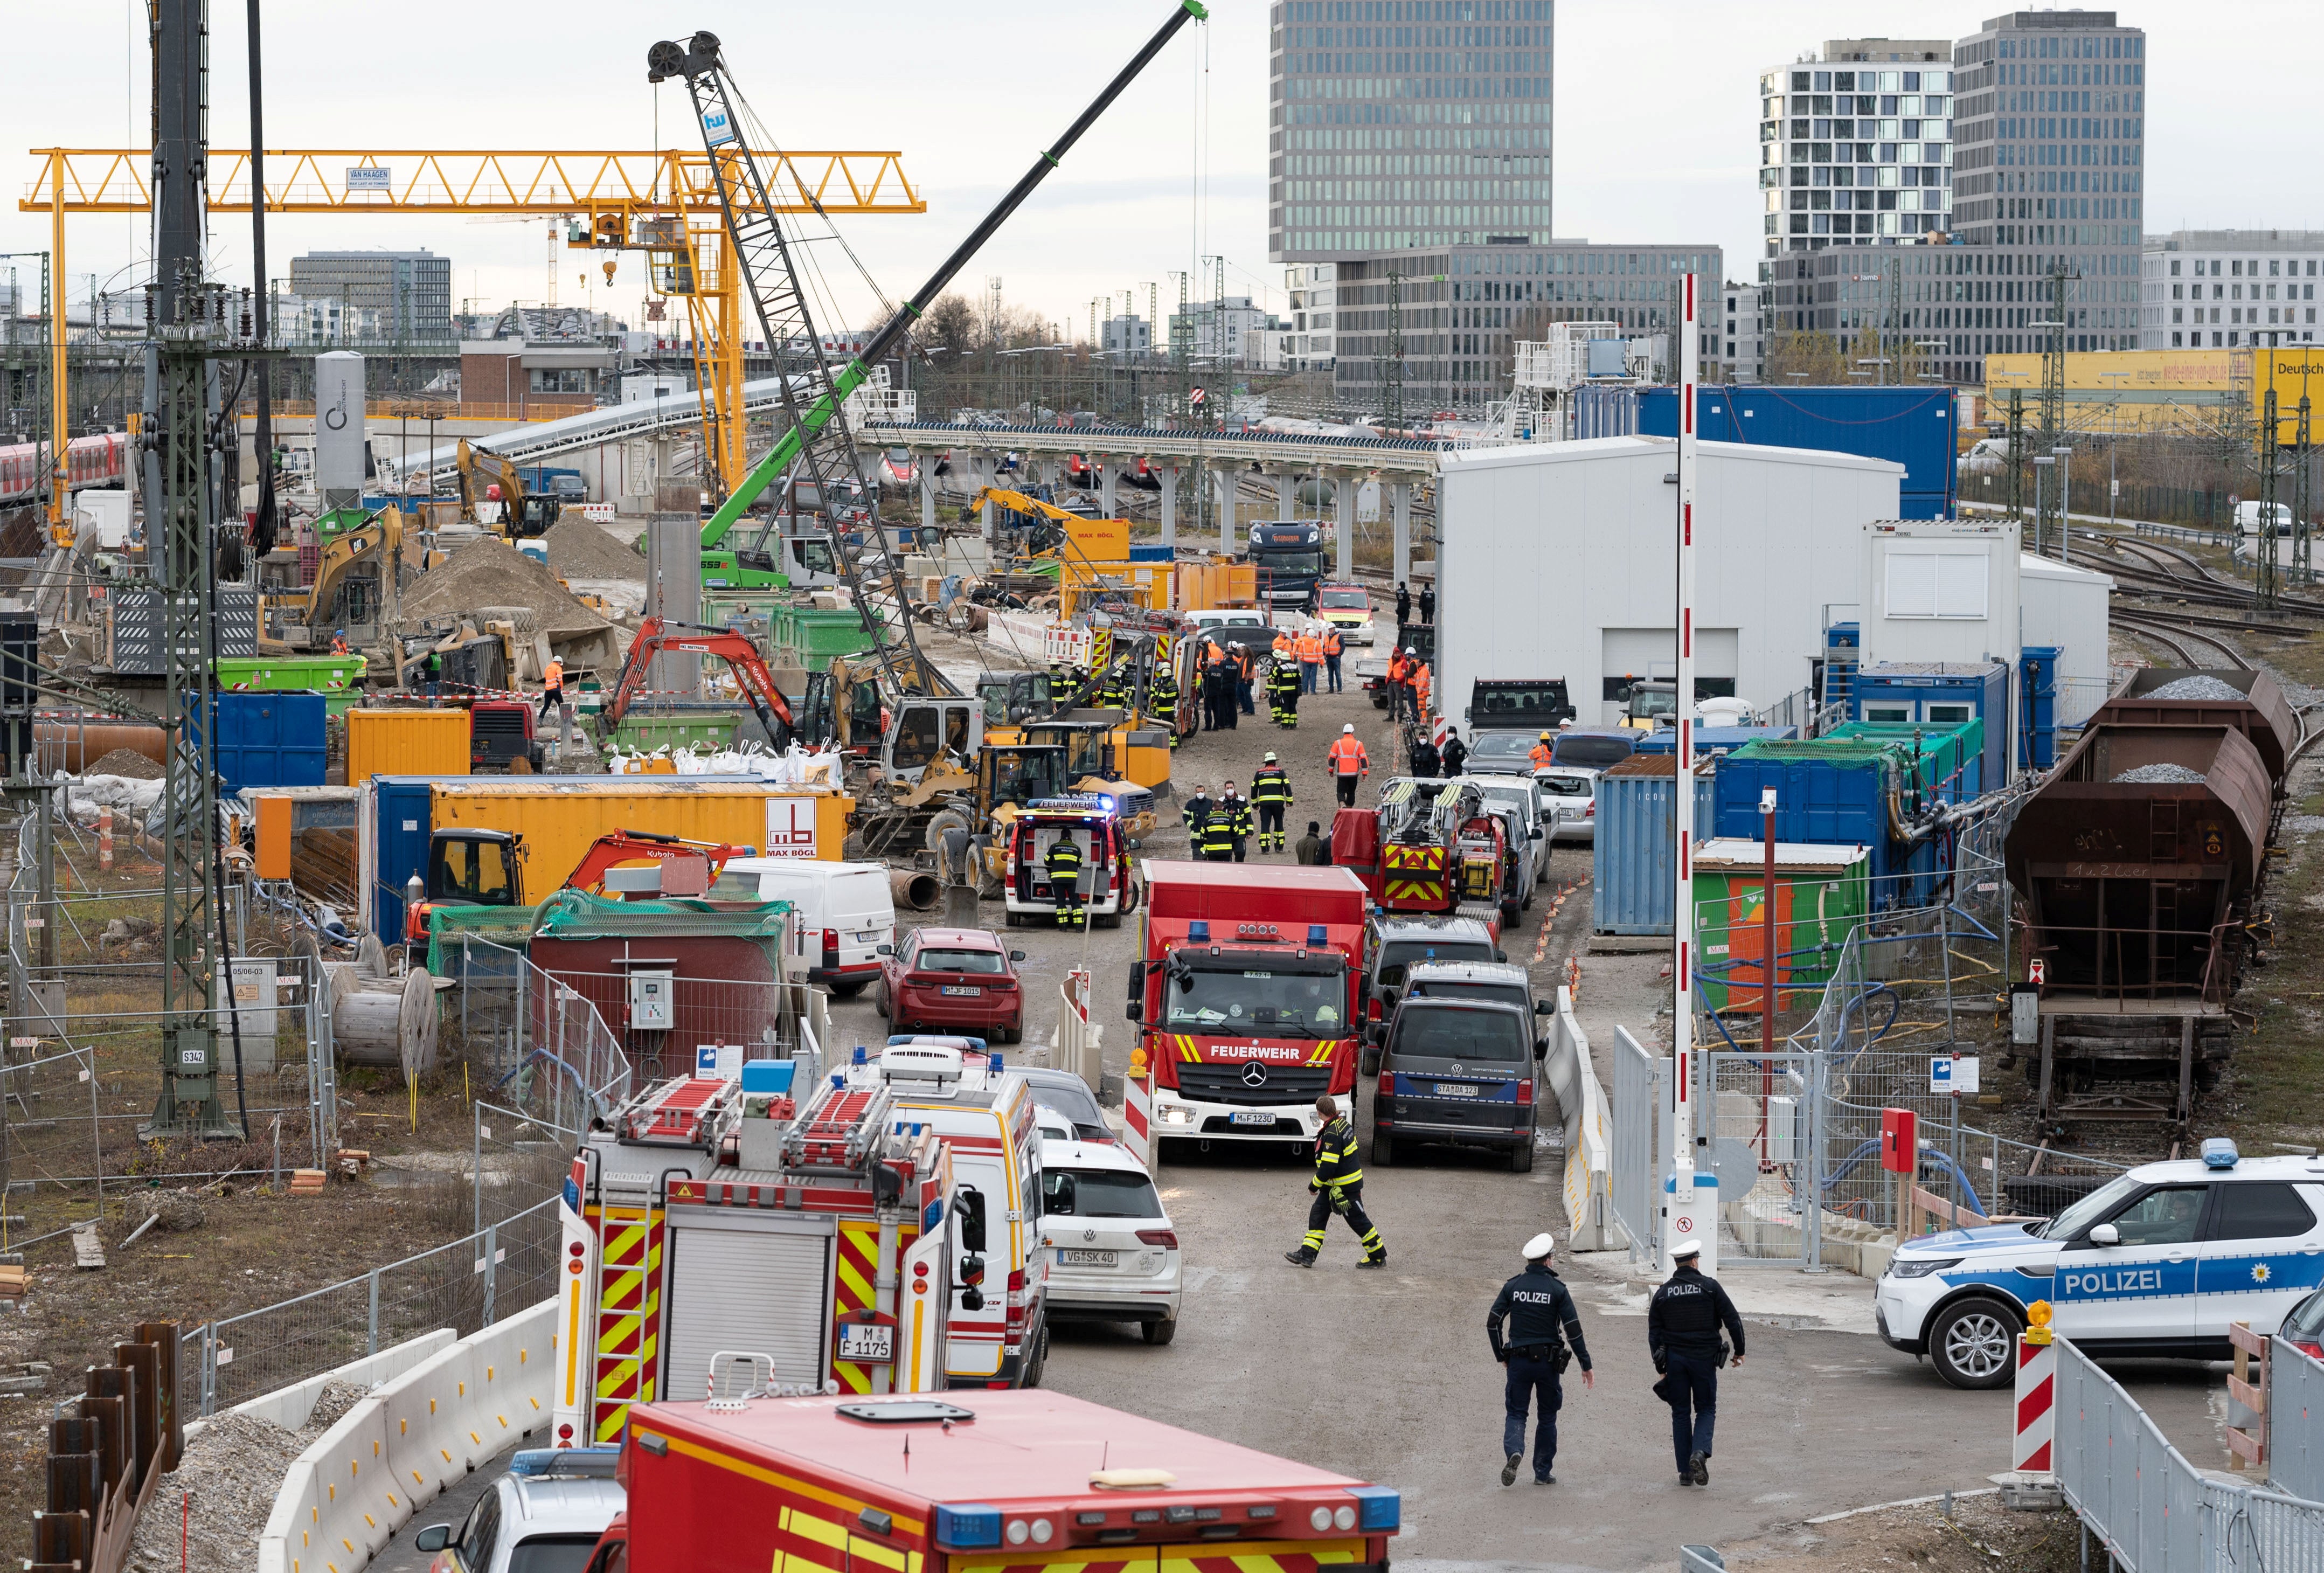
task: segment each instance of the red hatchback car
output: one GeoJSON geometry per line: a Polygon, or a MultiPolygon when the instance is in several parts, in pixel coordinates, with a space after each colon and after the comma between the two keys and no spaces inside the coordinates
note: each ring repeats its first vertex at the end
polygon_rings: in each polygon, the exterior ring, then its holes
{"type": "Polygon", "coordinates": [[[1023,951],[1008,949],[991,931],[922,927],[910,932],[899,946],[880,946],[882,975],[875,994],[877,1008],[898,1030],[960,1029],[1010,1043],[1021,1042],[1024,1022],[1023,998],[1014,964],[1026,958],[1023,951]]]}

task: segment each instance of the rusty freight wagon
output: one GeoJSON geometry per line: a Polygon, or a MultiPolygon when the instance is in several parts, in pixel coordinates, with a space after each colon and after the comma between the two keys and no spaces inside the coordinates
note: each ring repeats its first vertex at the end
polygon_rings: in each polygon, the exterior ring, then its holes
{"type": "Polygon", "coordinates": [[[2092,726],[2021,810],[2006,840],[2006,876],[2024,901],[2028,959],[2041,962],[2040,1054],[2028,1069],[2040,1078],[2042,1118],[2189,1121],[2195,1090],[2214,1079],[2233,1049],[2228,1008],[2246,954],[2247,925],[2264,865],[2274,782],[2241,726],[2092,726]]]}
{"type": "Polygon", "coordinates": [[[2289,703],[2273,675],[2258,670],[2146,668],[2134,672],[2091,717],[2088,727],[2113,725],[2170,726],[2228,726],[2241,730],[2258,753],[2280,796],[2284,789],[2290,754],[2299,740],[2300,726],[2289,703]]]}

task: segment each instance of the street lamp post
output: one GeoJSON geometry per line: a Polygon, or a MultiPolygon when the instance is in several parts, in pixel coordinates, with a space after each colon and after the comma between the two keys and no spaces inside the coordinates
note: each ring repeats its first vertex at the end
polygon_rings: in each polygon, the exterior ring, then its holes
{"type": "Polygon", "coordinates": [[[2045,544],[2046,507],[2044,498],[2044,477],[2048,469],[2055,465],[2055,460],[2052,456],[2039,455],[2031,459],[2035,469],[2036,509],[2036,532],[2035,551],[2038,556],[2043,554],[2045,544]]]}

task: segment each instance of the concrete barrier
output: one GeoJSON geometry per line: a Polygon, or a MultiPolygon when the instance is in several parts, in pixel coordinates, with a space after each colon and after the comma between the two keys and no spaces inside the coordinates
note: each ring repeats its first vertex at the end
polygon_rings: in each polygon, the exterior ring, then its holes
{"type": "MultiPolygon", "coordinates": [[[[293,1431],[305,1428],[325,1384],[337,1380],[370,1388],[404,1374],[454,1343],[456,1336],[449,1329],[437,1329],[319,1375],[234,1406],[228,1412],[257,1416],[293,1431]]],[[[188,1439],[199,1435],[200,1421],[187,1426],[188,1439]]]]}
{"type": "Polygon", "coordinates": [[[1565,1157],[1563,1196],[1571,1235],[1568,1249],[1579,1251],[1626,1249],[1628,1238],[1614,1219],[1610,1204],[1611,1142],[1607,1101],[1591,1063],[1588,1041],[1574,1017],[1570,988],[1559,987],[1551,1048],[1545,1060],[1545,1075],[1559,1103],[1563,1124],[1565,1157]]]}
{"type": "Polygon", "coordinates": [[[438,1351],[394,1376],[347,1413],[290,1466],[258,1544],[258,1573],[355,1573],[439,1491],[549,1421],[557,1301],[549,1300],[438,1351]]]}

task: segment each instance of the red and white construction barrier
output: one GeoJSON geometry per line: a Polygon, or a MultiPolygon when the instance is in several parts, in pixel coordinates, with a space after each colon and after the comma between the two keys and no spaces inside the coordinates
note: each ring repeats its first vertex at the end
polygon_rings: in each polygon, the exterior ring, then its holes
{"type": "Polygon", "coordinates": [[[1125,1146],[1151,1171],[1157,1168],[1159,1148],[1153,1124],[1154,1096],[1154,1070],[1142,1048],[1133,1050],[1125,1084],[1124,1108],[1125,1146]]]}
{"type": "Polygon", "coordinates": [[[2015,1369],[2012,1468],[2022,1477],[2049,1477],[2052,1471],[2056,1355],[2049,1328],[2046,1304],[2037,1304],[2034,1323],[2018,1340],[2015,1369]]]}

